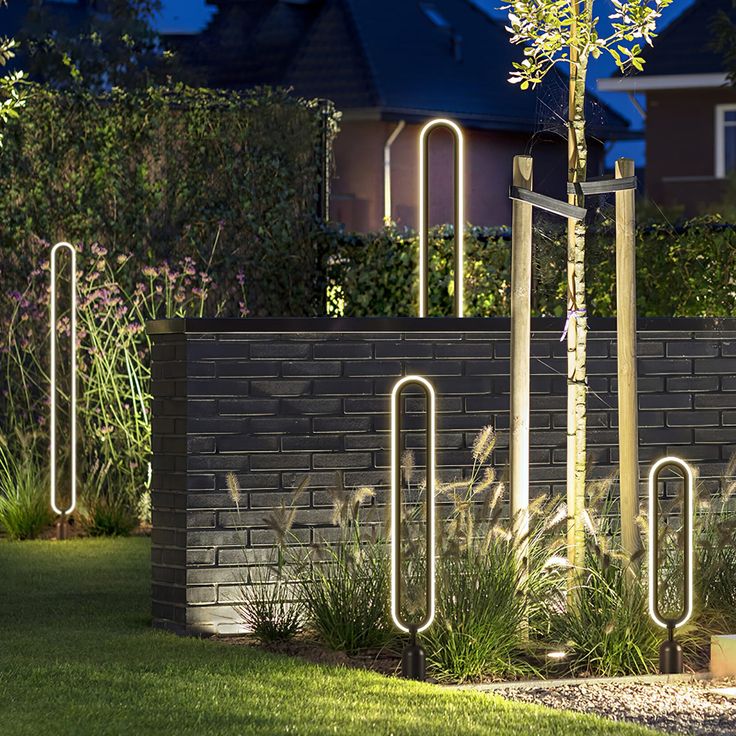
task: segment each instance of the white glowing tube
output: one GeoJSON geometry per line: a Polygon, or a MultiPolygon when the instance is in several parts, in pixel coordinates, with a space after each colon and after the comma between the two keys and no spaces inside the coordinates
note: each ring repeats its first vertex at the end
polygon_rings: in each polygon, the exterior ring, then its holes
{"type": "Polygon", "coordinates": [[[693,518],[694,474],[690,465],[680,458],[669,456],[659,459],[651,468],[648,479],[649,507],[648,523],[649,529],[649,541],[648,548],[649,568],[648,572],[649,584],[649,612],[653,621],[662,628],[668,628],[672,625],[681,627],[692,615],[693,601],[693,518]],[[687,602],[681,618],[669,623],[660,617],[657,610],[657,594],[656,585],[658,557],[655,553],[658,543],[655,537],[658,527],[656,521],[658,513],[657,501],[658,497],[657,481],[660,470],[669,465],[676,467],[682,472],[683,481],[685,485],[683,501],[684,525],[688,538],[684,540],[687,551],[686,569],[687,573],[684,583],[684,598],[687,602]]]}
{"type": "Polygon", "coordinates": [[[427,569],[428,590],[427,613],[424,622],[417,629],[417,633],[424,631],[431,625],[435,614],[435,487],[436,465],[436,401],[434,387],[426,378],[416,375],[410,375],[401,379],[394,385],[391,396],[391,505],[391,616],[398,629],[406,633],[411,631],[401,619],[399,593],[399,544],[401,517],[400,459],[399,414],[401,410],[400,401],[402,388],[409,384],[418,384],[426,390],[429,434],[427,438],[427,476],[426,491],[428,550],[427,569]]]}
{"type": "Polygon", "coordinates": [[[427,293],[428,263],[424,262],[427,257],[428,224],[426,215],[429,204],[424,200],[429,188],[427,182],[429,163],[426,156],[425,139],[437,127],[449,128],[455,135],[456,155],[455,184],[455,236],[459,245],[455,263],[456,275],[455,279],[456,289],[456,316],[464,317],[464,225],[465,221],[464,208],[464,140],[462,130],[453,120],[438,118],[427,123],[421,130],[419,140],[419,317],[426,317],[428,312],[427,293]]]}
{"type": "Polygon", "coordinates": [[[52,510],[60,516],[66,516],[72,513],[76,507],[77,497],[77,432],[76,425],[77,403],[77,364],[76,343],[77,321],[77,291],[76,252],[73,246],[66,242],[59,242],[51,249],[50,260],[50,278],[51,282],[50,299],[50,477],[50,502],[52,510]],[[71,363],[70,370],[71,387],[70,392],[70,440],[71,446],[70,505],[65,511],[57,506],[57,460],[56,456],[57,406],[57,356],[56,352],[57,324],[57,294],[56,286],[57,268],[56,259],[58,251],[64,248],[70,251],[70,271],[71,293],[70,316],[70,359],[71,363]]]}

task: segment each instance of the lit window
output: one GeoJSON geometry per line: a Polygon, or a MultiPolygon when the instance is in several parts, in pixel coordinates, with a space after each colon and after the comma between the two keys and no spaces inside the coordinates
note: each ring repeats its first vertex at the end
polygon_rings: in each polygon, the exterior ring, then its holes
{"type": "Polygon", "coordinates": [[[717,105],[716,110],[716,156],[715,165],[716,177],[723,178],[736,172],[736,105],[717,105]]]}

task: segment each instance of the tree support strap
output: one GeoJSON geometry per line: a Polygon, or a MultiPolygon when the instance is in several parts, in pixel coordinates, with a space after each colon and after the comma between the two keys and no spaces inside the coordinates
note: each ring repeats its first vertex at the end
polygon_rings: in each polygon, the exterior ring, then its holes
{"type": "Polygon", "coordinates": [[[567,183],[567,194],[590,195],[596,195],[612,193],[619,191],[624,191],[633,189],[637,189],[638,181],[636,176],[617,178],[609,176],[591,178],[585,182],[567,183]]]}
{"type": "Polygon", "coordinates": [[[509,198],[530,204],[538,208],[558,215],[562,217],[578,220],[583,220],[587,213],[586,209],[572,205],[524,188],[512,186],[509,194],[509,198]]]}

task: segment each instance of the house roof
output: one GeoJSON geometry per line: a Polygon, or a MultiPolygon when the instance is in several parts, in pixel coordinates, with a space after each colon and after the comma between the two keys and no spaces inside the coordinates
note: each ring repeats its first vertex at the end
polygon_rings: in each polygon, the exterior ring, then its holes
{"type": "MultiPolygon", "coordinates": [[[[384,119],[422,119],[439,114],[450,115],[468,126],[511,131],[532,131],[538,129],[540,93],[522,90],[506,81],[513,61],[521,58],[521,49],[512,46],[502,25],[468,0],[315,0],[301,4],[279,0],[255,0],[262,8],[258,20],[239,27],[240,42],[232,47],[233,54],[208,53],[207,81],[214,86],[245,87],[257,84],[289,84],[304,96],[332,98],[341,110],[369,113],[384,119]],[[291,18],[292,27],[276,18],[291,18]],[[294,30],[286,39],[288,27],[294,30]]],[[[629,122],[591,96],[591,130],[602,137],[627,136],[629,122]]],[[[220,10],[202,37],[211,49],[226,28],[232,33],[238,24],[227,20],[252,3],[216,0],[220,10]]]]}
{"type": "Polygon", "coordinates": [[[668,25],[654,42],[653,48],[647,48],[644,54],[645,64],[643,74],[651,76],[658,75],[689,74],[707,74],[724,72],[724,63],[722,54],[713,48],[714,34],[712,28],[713,20],[721,11],[727,14],[732,20],[736,21],[736,8],[731,0],[696,0],[696,2],[668,25]]]}
{"type": "Polygon", "coordinates": [[[732,22],[736,22],[736,7],[731,0],[697,0],[672,21],[655,39],[652,47],[644,47],[643,56],[646,63],[642,72],[621,74],[618,70],[610,77],[598,80],[598,90],[614,92],[647,92],[657,90],[668,90],[702,88],[721,88],[729,84],[724,54],[713,47],[716,36],[713,25],[717,16],[723,12],[732,22]]]}

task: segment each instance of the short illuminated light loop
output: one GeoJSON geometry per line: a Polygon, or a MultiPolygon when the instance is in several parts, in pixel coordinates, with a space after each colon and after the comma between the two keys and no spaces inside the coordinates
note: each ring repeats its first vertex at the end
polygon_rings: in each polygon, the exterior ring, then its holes
{"type": "Polygon", "coordinates": [[[455,316],[464,317],[464,140],[462,130],[453,120],[438,118],[427,123],[421,130],[419,141],[419,317],[426,317],[428,310],[428,232],[429,228],[428,211],[429,172],[428,149],[428,138],[433,130],[440,127],[450,129],[455,139],[454,159],[455,163],[455,270],[455,316]]]}
{"type": "Polygon", "coordinates": [[[649,571],[649,612],[653,621],[662,628],[673,629],[686,623],[692,613],[693,569],[693,507],[694,475],[691,466],[682,459],[669,455],[657,461],[650,470],[648,482],[649,504],[649,571]],[[658,531],[659,527],[658,498],[658,484],[660,473],[666,467],[674,467],[681,471],[684,484],[683,495],[685,562],[685,578],[683,590],[683,611],[679,617],[667,619],[660,615],[659,607],[658,576],[658,531]]]}
{"type": "Polygon", "coordinates": [[[77,433],[76,425],[77,403],[77,359],[76,346],[77,324],[77,291],[76,250],[69,242],[59,242],[50,251],[50,279],[51,283],[50,294],[50,502],[52,510],[60,516],[67,516],[73,512],[76,507],[77,499],[77,433]],[[70,379],[71,383],[70,396],[70,442],[71,446],[70,475],[70,506],[63,511],[57,504],[57,354],[56,344],[57,332],[57,255],[61,249],[68,249],[70,254],[70,287],[71,291],[70,310],[70,379]]]}
{"type": "Polygon", "coordinates": [[[410,375],[401,379],[394,385],[391,396],[391,578],[391,616],[398,629],[406,633],[411,633],[412,629],[417,633],[424,631],[431,625],[435,614],[435,497],[436,451],[435,437],[436,427],[436,401],[434,387],[426,378],[416,375],[410,375]],[[403,621],[400,613],[401,581],[400,577],[401,553],[401,487],[400,447],[401,433],[400,428],[401,396],[403,389],[411,385],[422,387],[427,400],[427,482],[426,486],[427,530],[427,611],[424,620],[415,627],[403,621]]]}

